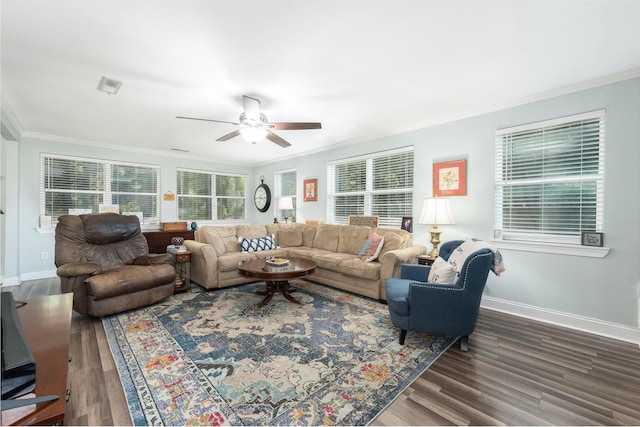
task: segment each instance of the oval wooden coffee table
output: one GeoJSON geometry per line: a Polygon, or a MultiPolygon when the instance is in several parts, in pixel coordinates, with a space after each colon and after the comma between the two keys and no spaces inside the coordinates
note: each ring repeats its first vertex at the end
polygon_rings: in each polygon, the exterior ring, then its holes
{"type": "Polygon", "coordinates": [[[239,272],[248,277],[252,277],[266,281],[266,291],[255,291],[260,295],[265,295],[265,298],[256,306],[261,307],[268,303],[276,292],[281,292],[286,299],[297,304],[303,304],[289,293],[293,291],[289,283],[289,279],[302,278],[314,272],[315,264],[313,261],[299,258],[288,258],[289,262],[283,265],[279,266],[269,264],[265,258],[244,261],[238,265],[239,272]]]}

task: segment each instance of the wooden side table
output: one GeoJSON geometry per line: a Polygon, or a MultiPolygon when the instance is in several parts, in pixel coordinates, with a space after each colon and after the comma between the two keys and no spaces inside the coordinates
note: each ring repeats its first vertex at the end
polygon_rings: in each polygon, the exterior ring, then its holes
{"type": "Polygon", "coordinates": [[[191,273],[191,251],[185,251],[183,252],[170,252],[174,257],[174,267],[176,271],[176,279],[174,293],[188,292],[191,287],[190,277],[191,273]]]}
{"type": "Polygon", "coordinates": [[[417,257],[419,265],[432,265],[435,260],[435,258],[433,258],[427,255],[420,255],[417,257]]]}

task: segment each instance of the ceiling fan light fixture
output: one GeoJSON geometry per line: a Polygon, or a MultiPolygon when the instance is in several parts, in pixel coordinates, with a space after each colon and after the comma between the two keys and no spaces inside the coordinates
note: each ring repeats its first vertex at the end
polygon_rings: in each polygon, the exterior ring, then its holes
{"type": "Polygon", "coordinates": [[[268,131],[267,130],[255,127],[246,127],[241,129],[240,128],[240,133],[245,140],[254,144],[258,143],[264,140],[267,135],[268,131]]]}

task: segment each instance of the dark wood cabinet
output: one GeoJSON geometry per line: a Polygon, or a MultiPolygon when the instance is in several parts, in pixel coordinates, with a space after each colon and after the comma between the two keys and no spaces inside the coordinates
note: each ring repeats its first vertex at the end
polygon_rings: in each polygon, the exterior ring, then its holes
{"type": "Polygon", "coordinates": [[[171,239],[174,237],[182,237],[186,240],[194,240],[194,230],[182,230],[162,231],[159,230],[155,231],[149,231],[143,232],[143,234],[147,240],[149,248],[149,253],[165,253],[167,246],[171,244],[171,239]]]}

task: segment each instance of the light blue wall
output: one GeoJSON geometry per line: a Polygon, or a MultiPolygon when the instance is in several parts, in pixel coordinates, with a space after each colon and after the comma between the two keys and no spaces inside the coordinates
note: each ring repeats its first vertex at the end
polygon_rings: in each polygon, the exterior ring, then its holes
{"type": "MultiPolygon", "coordinates": [[[[605,245],[612,249],[605,258],[595,258],[506,250],[502,250],[507,270],[501,277],[490,276],[485,293],[489,297],[632,327],[637,327],[640,274],[640,142],[638,119],[640,115],[640,78],[621,82],[461,120],[299,158],[257,167],[254,172],[272,180],[275,171],[296,166],[298,173],[298,195],[301,196],[303,179],[318,178],[320,191],[318,202],[298,202],[299,219],[324,219],[326,215],[326,162],[341,158],[410,145],[415,145],[415,169],[414,218],[419,217],[422,199],[432,196],[432,162],[466,157],[468,164],[468,183],[467,196],[450,198],[457,222],[456,226],[441,226],[441,241],[475,236],[490,241],[493,235],[494,167],[494,150],[496,129],[601,109],[606,109],[605,245]]],[[[414,222],[414,242],[427,245],[429,227],[414,222]]],[[[256,219],[260,222],[273,217],[272,213],[256,219]]]]}
{"type": "MultiPolygon", "coordinates": [[[[159,165],[161,169],[160,185],[162,194],[168,191],[176,194],[176,168],[186,168],[207,171],[226,172],[246,174],[250,183],[253,179],[251,168],[224,165],[175,156],[171,157],[154,154],[123,151],[91,145],[81,145],[35,138],[22,138],[20,142],[20,180],[19,184],[20,194],[20,220],[18,224],[18,231],[20,240],[19,255],[19,273],[24,277],[31,278],[30,273],[55,271],[54,260],[54,233],[42,233],[37,230],[39,217],[40,190],[39,175],[39,163],[41,153],[51,153],[120,161],[159,165]],[[41,251],[49,252],[49,260],[40,260],[41,251]]],[[[161,222],[177,221],[177,201],[161,201],[161,222]]]]}
{"type": "MultiPolygon", "coordinates": [[[[629,80],[457,121],[357,144],[347,145],[322,152],[248,169],[172,157],[126,152],[103,148],[26,138],[20,141],[19,168],[18,275],[54,270],[52,257],[47,261],[40,261],[40,251],[49,251],[53,256],[53,234],[37,234],[39,194],[39,152],[46,152],[157,164],[162,166],[162,192],[175,190],[175,170],[179,167],[246,173],[249,177],[249,220],[255,224],[273,221],[277,200],[273,201],[271,210],[261,215],[253,206],[252,195],[261,175],[273,190],[275,172],[296,168],[298,179],[298,220],[326,218],[326,166],[328,161],[411,145],[415,147],[415,169],[414,218],[418,218],[422,200],[432,194],[432,165],[434,161],[463,158],[468,160],[468,196],[451,198],[458,225],[442,227],[442,241],[473,236],[488,240],[492,238],[493,220],[494,139],[496,129],[600,109],[606,109],[606,154],[605,245],[612,249],[604,259],[507,250],[502,250],[507,270],[502,277],[490,276],[484,295],[492,298],[635,328],[638,322],[638,304],[640,276],[640,133],[638,122],[640,115],[640,78],[629,80]],[[302,181],[317,177],[319,190],[317,202],[302,202],[302,181]]],[[[414,223],[414,243],[428,245],[428,226],[414,223]]],[[[162,205],[162,221],[175,221],[175,204],[168,205],[162,205]]]]}

